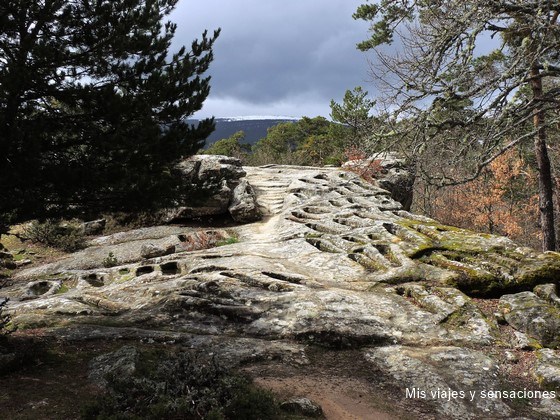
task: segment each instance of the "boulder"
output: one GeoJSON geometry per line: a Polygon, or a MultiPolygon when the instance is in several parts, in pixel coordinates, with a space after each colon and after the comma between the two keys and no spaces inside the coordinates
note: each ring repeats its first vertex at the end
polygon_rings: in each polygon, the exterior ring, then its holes
{"type": "Polygon", "coordinates": [[[205,182],[219,182],[223,180],[234,183],[241,178],[245,177],[246,173],[242,167],[239,159],[232,157],[217,155],[196,155],[189,158],[190,160],[199,161],[200,163],[197,177],[205,182]]]}
{"type": "Polygon", "coordinates": [[[88,376],[89,380],[98,386],[103,388],[107,386],[107,375],[111,374],[121,378],[133,375],[136,370],[136,366],[139,356],[138,350],[132,346],[123,346],[117,351],[102,355],[95,358],[89,363],[89,372],[88,376]]]}
{"type": "Polygon", "coordinates": [[[230,204],[228,210],[234,221],[241,223],[253,222],[260,219],[261,215],[256,200],[255,193],[251,185],[247,181],[245,178],[234,188],[232,199],[230,204]]]}
{"type": "Polygon", "coordinates": [[[15,269],[16,267],[13,256],[10,252],[8,252],[6,248],[0,243],[0,270],[4,268],[9,269],[15,269]]]}
{"type": "Polygon", "coordinates": [[[556,307],[560,308],[560,298],[558,295],[556,284],[550,283],[552,284],[547,284],[537,285],[533,290],[536,295],[547,302],[555,305],[556,307]]]}
{"type": "Polygon", "coordinates": [[[533,293],[527,291],[521,293],[506,295],[502,296],[499,301],[499,308],[503,314],[506,321],[514,328],[525,333],[529,336],[539,341],[542,346],[556,348],[560,346],[560,336],[557,331],[560,331],[560,310],[554,306],[541,299],[533,293]]]}
{"type": "Polygon", "coordinates": [[[256,210],[254,191],[244,178],[246,174],[239,159],[225,156],[211,155],[195,155],[181,162],[177,167],[184,193],[184,198],[176,200],[176,205],[162,213],[162,221],[167,223],[183,219],[196,219],[231,214],[235,221],[246,222],[257,220],[259,216],[256,210]]]}
{"type": "Polygon", "coordinates": [[[208,184],[215,183],[221,184],[222,179],[234,181],[245,176],[245,172],[242,167],[239,159],[231,157],[218,155],[194,155],[180,162],[177,166],[181,180],[186,183],[197,183],[199,182],[208,184]]]}
{"type": "Polygon", "coordinates": [[[320,418],[324,416],[321,406],[311,400],[307,398],[292,398],[286,401],[285,401],[280,404],[280,408],[284,411],[291,414],[300,416],[316,418],[320,418]]]}
{"type": "Polygon", "coordinates": [[[98,235],[102,233],[106,225],[106,219],[102,218],[104,219],[99,219],[82,223],[82,229],[85,235],[98,235]]]}
{"type": "Polygon", "coordinates": [[[228,209],[232,194],[232,190],[228,185],[227,181],[223,180],[219,186],[215,185],[211,187],[201,187],[195,192],[195,196],[192,199],[192,205],[182,205],[164,210],[162,219],[166,223],[182,220],[188,220],[204,218],[215,216],[224,215],[228,213],[228,209]]]}
{"type": "Polygon", "coordinates": [[[170,245],[164,246],[156,245],[152,243],[148,243],[143,245],[142,246],[140,252],[141,257],[145,259],[149,259],[171,254],[175,253],[175,245],[170,245]]]}
{"type": "Polygon", "coordinates": [[[393,199],[402,204],[404,210],[410,210],[412,204],[413,194],[413,186],[415,178],[415,172],[414,167],[401,156],[393,152],[385,152],[375,154],[366,159],[352,160],[343,164],[342,168],[355,172],[368,178],[373,178],[380,187],[390,192],[393,199]]]}
{"type": "Polygon", "coordinates": [[[436,418],[470,419],[481,418],[510,418],[514,411],[501,399],[483,397],[483,393],[489,390],[503,389],[498,377],[499,367],[494,359],[483,352],[475,350],[450,346],[446,347],[417,348],[402,346],[388,346],[386,347],[366,349],[365,356],[375,369],[381,372],[387,384],[393,386],[403,398],[411,399],[430,405],[437,414],[436,418]]]}
{"type": "Polygon", "coordinates": [[[537,359],[536,366],[534,373],[540,385],[552,389],[560,389],[560,356],[550,349],[541,349],[536,352],[537,359]]]}

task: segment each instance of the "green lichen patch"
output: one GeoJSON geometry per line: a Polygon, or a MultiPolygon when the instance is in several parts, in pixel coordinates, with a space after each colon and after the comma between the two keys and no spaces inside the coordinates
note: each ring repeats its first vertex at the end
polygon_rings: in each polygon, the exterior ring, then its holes
{"type": "Polygon", "coordinates": [[[540,284],[552,283],[559,284],[560,282],[560,256],[556,253],[547,253],[534,258],[527,258],[523,261],[521,261],[518,269],[515,274],[516,282],[519,286],[519,291],[524,290],[531,290],[536,286],[540,284]]]}
{"type": "Polygon", "coordinates": [[[59,288],[56,290],[55,294],[62,294],[66,293],[71,289],[65,284],[61,284],[59,288]]]}
{"type": "Polygon", "coordinates": [[[352,253],[348,254],[348,258],[358,263],[368,270],[374,272],[382,272],[387,270],[387,267],[376,261],[372,259],[367,257],[367,256],[360,252],[355,252],[357,253],[352,253]]]}

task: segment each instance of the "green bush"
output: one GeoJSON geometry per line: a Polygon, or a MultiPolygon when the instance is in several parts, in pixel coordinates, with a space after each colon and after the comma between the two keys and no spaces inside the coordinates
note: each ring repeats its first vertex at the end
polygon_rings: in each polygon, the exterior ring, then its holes
{"type": "Polygon", "coordinates": [[[223,367],[215,360],[189,354],[184,352],[162,361],[156,361],[156,368],[138,369],[144,373],[128,377],[108,375],[108,391],[105,397],[99,399],[82,409],[82,418],[86,420],[172,419],[206,419],[223,420],[228,419],[243,420],[272,419],[279,418],[279,408],[271,393],[254,387],[249,379],[234,373],[223,367]]]}
{"type": "Polygon", "coordinates": [[[102,265],[107,268],[113,267],[118,265],[119,263],[118,259],[114,256],[113,252],[109,252],[108,256],[102,261],[102,265]]]}
{"type": "Polygon", "coordinates": [[[34,221],[25,228],[22,236],[31,241],[63,250],[67,252],[73,252],[85,248],[85,236],[82,228],[68,223],[64,223],[54,219],[48,219],[43,222],[34,221]]]}
{"type": "Polygon", "coordinates": [[[216,247],[234,244],[239,242],[239,238],[235,236],[233,236],[220,241],[219,240],[216,244],[216,247]]]}
{"type": "Polygon", "coordinates": [[[161,216],[157,211],[151,210],[146,211],[122,212],[103,213],[102,216],[106,221],[104,232],[104,234],[110,234],[123,231],[140,228],[161,225],[161,216]]]}

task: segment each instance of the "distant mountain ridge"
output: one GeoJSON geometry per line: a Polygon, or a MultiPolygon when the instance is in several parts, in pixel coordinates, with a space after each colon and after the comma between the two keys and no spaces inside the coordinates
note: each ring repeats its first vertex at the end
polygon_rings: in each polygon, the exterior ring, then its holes
{"type": "MultiPolygon", "coordinates": [[[[292,122],[297,122],[299,118],[280,116],[249,116],[245,117],[227,117],[215,118],[216,128],[214,132],[207,138],[205,148],[221,139],[227,138],[239,131],[245,131],[245,143],[254,144],[260,139],[265,137],[269,128],[281,123],[292,122]]],[[[195,123],[199,120],[189,119],[189,123],[195,123]]]]}

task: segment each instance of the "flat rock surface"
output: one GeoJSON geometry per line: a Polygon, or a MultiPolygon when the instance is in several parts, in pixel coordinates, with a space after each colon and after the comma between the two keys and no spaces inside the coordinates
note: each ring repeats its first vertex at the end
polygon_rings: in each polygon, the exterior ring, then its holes
{"type": "MultiPolygon", "coordinates": [[[[532,308],[527,323],[512,312],[499,316],[497,298],[525,293],[548,289],[560,279],[560,257],[554,253],[541,254],[519,246],[506,238],[454,228],[403,210],[387,191],[362,181],[357,175],[334,168],[315,168],[271,165],[266,167],[245,167],[246,179],[254,190],[263,220],[222,231],[168,226],[128,232],[94,240],[88,249],[47,265],[17,271],[11,287],[0,291],[11,298],[8,309],[13,325],[23,328],[46,328],[71,340],[89,337],[120,337],[131,334],[178,339],[193,337],[193,346],[207,345],[209,338],[234,340],[239,358],[253,364],[255,343],[275,343],[258,347],[258,360],[269,356],[296,363],[309,363],[306,353],[310,348],[357,349],[363,367],[379,378],[365,387],[370,391],[382,385],[392,387],[396,396],[418,407],[418,418],[511,418],[512,413],[543,419],[543,408],[557,402],[546,398],[483,398],[481,393],[486,390],[527,388],[538,390],[535,355],[523,383],[510,374],[503,352],[514,348],[514,333],[519,330],[549,349],[548,360],[558,353],[556,336],[526,327],[536,316],[532,308]],[[187,235],[216,238],[236,237],[230,244],[207,249],[181,247],[187,235]],[[159,248],[175,245],[175,253],[142,260],[141,248],[149,243],[159,248]],[[436,391],[477,392],[473,400],[429,394],[436,391]],[[110,252],[117,257],[118,265],[108,268],[101,264],[110,252]],[[427,393],[427,397],[410,393],[413,388],[427,393]]],[[[215,346],[216,353],[227,357],[232,348],[215,346]]],[[[552,301],[537,302],[557,313],[552,301]]],[[[555,325],[556,320],[546,319],[543,325],[555,325]]],[[[502,304],[513,300],[503,297],[502,304]]]]}

